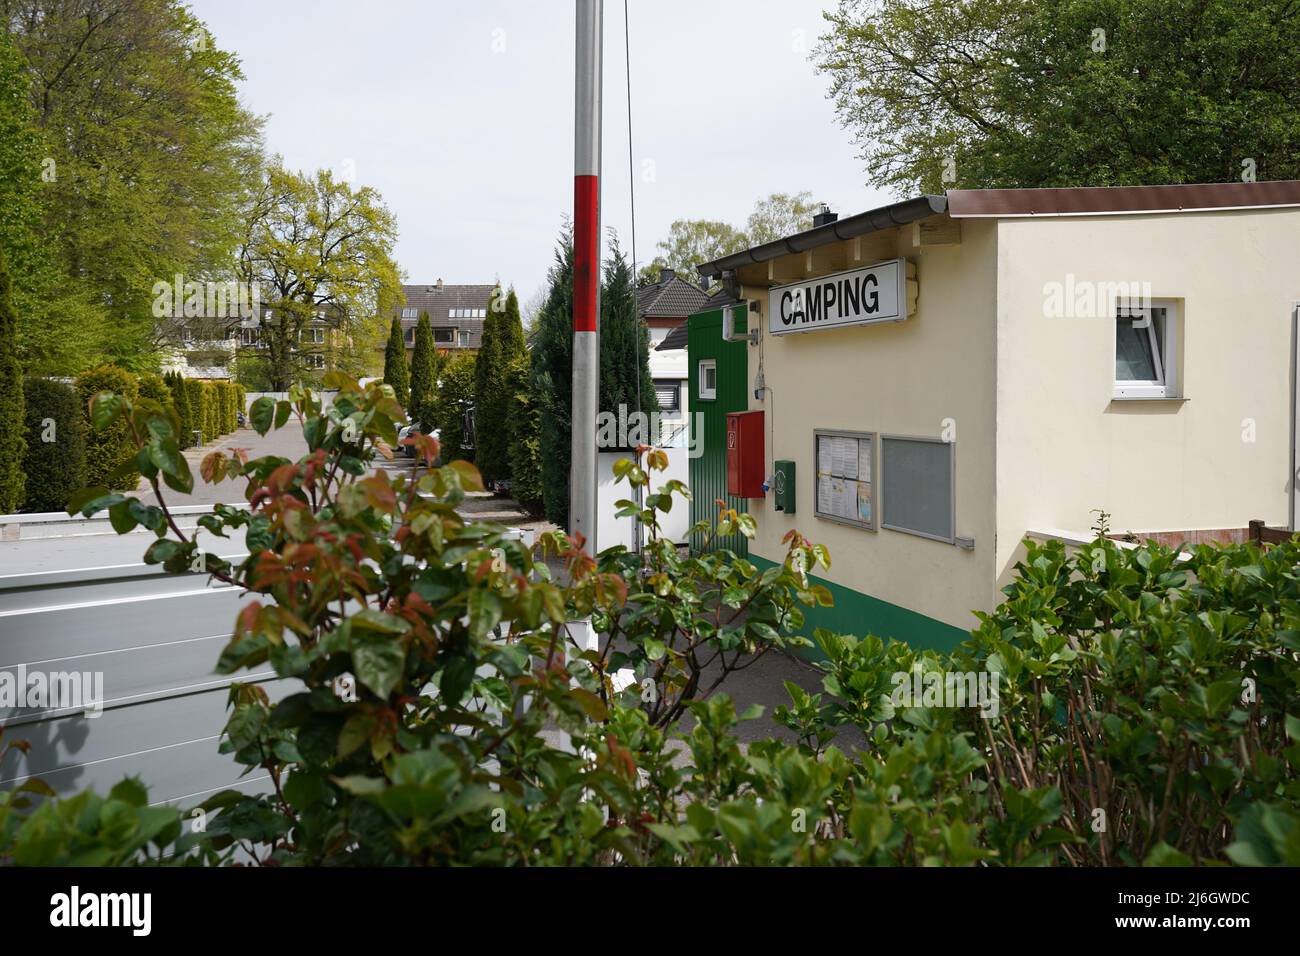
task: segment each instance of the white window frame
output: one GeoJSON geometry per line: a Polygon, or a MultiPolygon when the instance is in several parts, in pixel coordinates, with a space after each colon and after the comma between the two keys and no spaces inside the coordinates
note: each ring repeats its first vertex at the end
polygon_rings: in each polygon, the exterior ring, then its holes
{"type": "Polygon", "coordinates": [[[414,319],[418,318],[418,309],[409,307],[402,310],[402,319],[414,319]]]}
{"type": "Polygon", "coordinates": [[[1112,398],[1122,400],[1164,400],[1181,398],[1178,377],[1178,335],[1180,314],[1177,300],[1153,299],[1147,308],[1125,308],[1117,304],[1114,318],[1115,326],[1112,340],[1111,373],[1113,380],[1112,398]],[[1153,381],[1113,379],[1118,352],[1120,311],[1125,312],[1124,319],[1145,313],[1147,320],[1146,328],[1149,337],[1157,376],[1153,381]],[[1151,314],[1156,307],[1165,310],[1163,335],[1159,333],[1151,314]]]}
{"type": "Polygon", "coordinates": [[[470,331],[459,331],[457,342],[459,348],[466,348],[470,347],[470,331]]]}
{"type": "Polygon", "coordinates": [[[717,364],[716,359],[703,359],[698,362],[697,371],[697,386],[700,400],[707,401],[717,400],[717,364]],[[712,370],[714,374],[714,384],[712,388],[707,388],[706,384],[707,378],[706,369],[712,370]]]}

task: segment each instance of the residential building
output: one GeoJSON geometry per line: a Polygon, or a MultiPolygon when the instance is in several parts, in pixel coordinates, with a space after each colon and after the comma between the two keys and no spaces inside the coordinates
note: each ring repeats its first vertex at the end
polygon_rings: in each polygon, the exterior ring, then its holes
{"type": "Polygon", "coordinates": [[[415,328],[422,313],[428,313],[436,349],[450,353],[465,351],[476,353],[481,344],[484,323],[497,285],[491,284],[450,285],[439,278],[434,284],[403,285],[404,304],[394,311],[400,318],[409,359],[414,347],[415,328]]]}
{"type": "Polygon", "coordinates": [[[701,308],[709,297],[700,288],[676,275],[674,269],[660,269],[658,281],[637,289],[638,314],[648,327],[650,339],[650,370],[659,403],[663,428],[660,441],[667,446],[684,446],[687,440],[688,404],[686,389],[687,375],[687,357],[684,340],[667,341],[676,330],[684,330],[687,318],[701,308]]]}

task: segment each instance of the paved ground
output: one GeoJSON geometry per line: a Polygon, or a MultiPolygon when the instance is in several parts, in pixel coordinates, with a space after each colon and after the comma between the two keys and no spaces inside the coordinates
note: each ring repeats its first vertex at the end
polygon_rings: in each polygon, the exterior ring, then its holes
{"type": "MultiPolygon", "coordinates": [[[[236,448],[245,448],[250,459],[276,454],[294,461],[304,455],[307,449],[301,426],[292,418],[283,428],[270,431],[266,436],[261,436],[251,427],[240,428],[232,434],[198,448],[187,449],[184,453],[194,476],[194,491],[189,495],[183,495],[164,487],[163,497],[169,506],[212,504],[239,504],[245,501],[244,492],[247,483],[242,479],[234,481],[228,480],[215,484],[205,483],[199,473],[201,460],[212,452],[219,450],[227,453],[236,448]]],[[[155,500],[149,484],[142,479],[139,489],[151,504],[155,500]]]]}

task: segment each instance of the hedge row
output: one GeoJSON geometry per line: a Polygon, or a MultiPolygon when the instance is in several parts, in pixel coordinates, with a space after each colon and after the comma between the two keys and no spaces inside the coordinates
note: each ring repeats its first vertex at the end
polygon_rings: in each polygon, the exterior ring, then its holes
{"type": "Polygon", "coordinates": [[[193,429],[202,429],[204,443],[236,430],[238,413],[244,408],[244,387],[226,382],[200,382],[170,372],[164,376],[148,373],[138,377],[118,366],[104,365],[81,373],[72,387],[50,379],[31,379],[24,381],[26,450],[23,459],[25,478],[24,512],[62,511],[72,494],[81,487],[102,485],[117,490],[135,490],[141,476],[133,469],[121,471],[119,467],[135,453],[125,422],[118,422],[105,431],[95,432],[89,421],[89,400],[100,391],[113,391],[134,400],[148,400],[175,412],[181,424],[182,447],[194,446],[193,429]]]}

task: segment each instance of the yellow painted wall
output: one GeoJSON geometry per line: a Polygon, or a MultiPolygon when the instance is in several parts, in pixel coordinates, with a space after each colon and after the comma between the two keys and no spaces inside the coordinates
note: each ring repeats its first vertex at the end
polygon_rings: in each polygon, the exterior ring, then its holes
{"type": "MultiPolygon", "coordinates": [[[[779,562],[784,553],[779,540],[791,527],[828,546],[832,556],[831,581],[964,629],[975,625],[972,609],[989,610],[994,600],[995,563],[993,506],[996,338],[997,224],[992,222],[963,222],[960,244],[913,247],[911,226],[894,230],[894,254],[916,263],[920,290],[916,312],[904,322],[776,336],[766,334],[767,288],[746,285],[743,297],[764,302],[762,353],[767,384],[774,390],[757,401],[752,396],[752,383],[759,364],[760,348],[749,346],[750,408],[766,411],[771,438],[768,459],[794,459],[797,471],[797,513],[791,517],[773,510],[771,497],[749,502],[760,529],[750,553],[779,562]],[[885,529],[871,532],[815,518],[814,430],[820,428],[939,437],[948,418],[956,425],[956,534],[975,538],[974,550],[885,529]]],[[[800,257],[787,257],[776,264],[784,270],[801,265],[800,257]]],[[[881,507],[877,448],[877,517],[881,507]]],[[[873,256],[862,265],[890,256],[873,256]]]]}
{"type": "Polygon", "coordinates": [[[1244,527],[1252,517],[1280,526],[1288,520],[1290,435],[1289,406],[1292,301],[1300,300],[1300,209],[1001,220],[997,241],[997,477],[998,571],[1004,581],[1026,530],[1049,528],[1086,530],[1094,521],[1090,508],[1109,510],[1112,530],[1156,531],[1244,527]],[[1045,283],[1064,282],[1071,271],[1079,282],[1148,281],[1153,297],[1182,299],[1182,392],[1188,402],[1112,402],[1114,322],[1107,318],[1047,318],[1043,311],[1045,283]],[[1246,418],[1254,421],[1255,441],[1243,441],[1246,418]]]}

